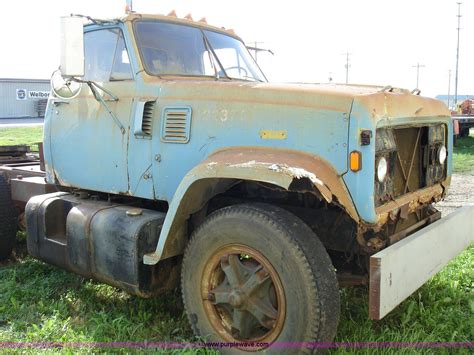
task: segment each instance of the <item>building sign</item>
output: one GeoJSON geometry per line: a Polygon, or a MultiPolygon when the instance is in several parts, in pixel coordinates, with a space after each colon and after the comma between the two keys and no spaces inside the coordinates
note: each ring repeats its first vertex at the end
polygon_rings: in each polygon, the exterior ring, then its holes
{"type": "Polygon", "coordinates": [[[31,99],[48,99],[50,92],[48,91],[28,91],[28,98],[31,99]]]}
{"type": "Polygon", "coordinates": [[[40,91],[34,90],[28,91],[25,89],[16,89],[16,96],[17,100],[26,100],[31,99],[35,100],[42,99],[48,99],[50,92],[48,91],[40,91]]]}
{"type": "Polygon", "coordinates": [[[16,89],[16,96],[17,100],[27,100],[27,91],[24,89],[16,89]]]}

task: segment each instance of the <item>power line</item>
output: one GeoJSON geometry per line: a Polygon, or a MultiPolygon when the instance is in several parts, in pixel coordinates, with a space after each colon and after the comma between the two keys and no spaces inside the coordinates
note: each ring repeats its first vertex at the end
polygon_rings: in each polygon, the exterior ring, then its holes
{"type": "Polygon", "coordinates": [[[448,79],[448,99],[447,104],[449,110],[450,108],[450,95],[451,79],[451,69],[449,69],[448,72],[449,72],[448,79]]]}
{"type": "Polygon", "coordinates": [[[459,2],[457,3],[458,7],[458,12],[457,17],[458,17],[457,38],[457,42],[456,61],[455,82],[455,91],[454,104],[455,108],[457,106],[458,86],[458,79],[459,59],[459,53],[460,33],[460,29],[461,9],[461,4],[463,4],[459,2]]]}

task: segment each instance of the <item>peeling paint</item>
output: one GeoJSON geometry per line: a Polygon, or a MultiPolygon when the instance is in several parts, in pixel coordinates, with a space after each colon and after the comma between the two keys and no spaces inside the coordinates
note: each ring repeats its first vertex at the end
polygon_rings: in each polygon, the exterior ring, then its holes
{"type": "Polygon", "coordinates": [[[317,184],[323,186],[323,182],[317,178],[315,174],[307,171],[301,168],[297,168],[289,167],[287,168],[286,168],[292,175],[299,179],[302,178],[307,178],[315,184],[317,184]]]}
{"type": "Polygon", "coordinates": [[[275,172],[283,173],[297,179],[308,178],[313,184],[317,184],[321,186],[324,186],[323,182],[317,178],[315,174],[308,171],[303,168],[295,167],[291,167],[285,164],[279,164],[271,163],[259,162],[252,160],[247,162],[236,164],[229,165],[229,167],[234,168],[248,168],[263,167],[275,172]]]}

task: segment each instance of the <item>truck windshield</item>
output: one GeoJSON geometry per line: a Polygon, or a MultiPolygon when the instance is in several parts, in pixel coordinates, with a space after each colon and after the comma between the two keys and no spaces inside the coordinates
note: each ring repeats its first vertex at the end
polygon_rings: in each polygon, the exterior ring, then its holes
{"type": "Polygon", "coordinates": [[[168,75],[226,77],[232,79],[256,81],[265,81],[265,77],[258,67],[245,46],[242,42],[230,36],[208,30],[202,31],[200,28],[178,24],[155,21],[137,21],[134,26],[138,45],[145,69],[149,74],[159,76],[168,75]]]}

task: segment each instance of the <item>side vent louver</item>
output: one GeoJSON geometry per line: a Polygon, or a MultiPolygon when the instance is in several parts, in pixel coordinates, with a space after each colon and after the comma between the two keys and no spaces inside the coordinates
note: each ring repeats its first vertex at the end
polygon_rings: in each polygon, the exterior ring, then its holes
{"type": "Polygon", "coordinates": [[[149,101],[145,98],[139,98],[134,102],[133,109],[133,131],[135,138],[140,139],[152,139],[153,127],[153,120],[154,112],[156,101],[149,101]]]}
{"type": "Polygon", "coordinates": [[[145,103],[143,112],[142,125],[142,131],[144,136],[151,136],[152,134],[152,126],[153,114],[156,101],[149,101],[145,103]]]}
{"type": "Polygon", "coordinates": [[[162,123],[161,132],[161,139],[163,142],[176,143],[187,143],[190,138],[191,114],[191,107],[166,107],[163,111],[162,123]]]}

